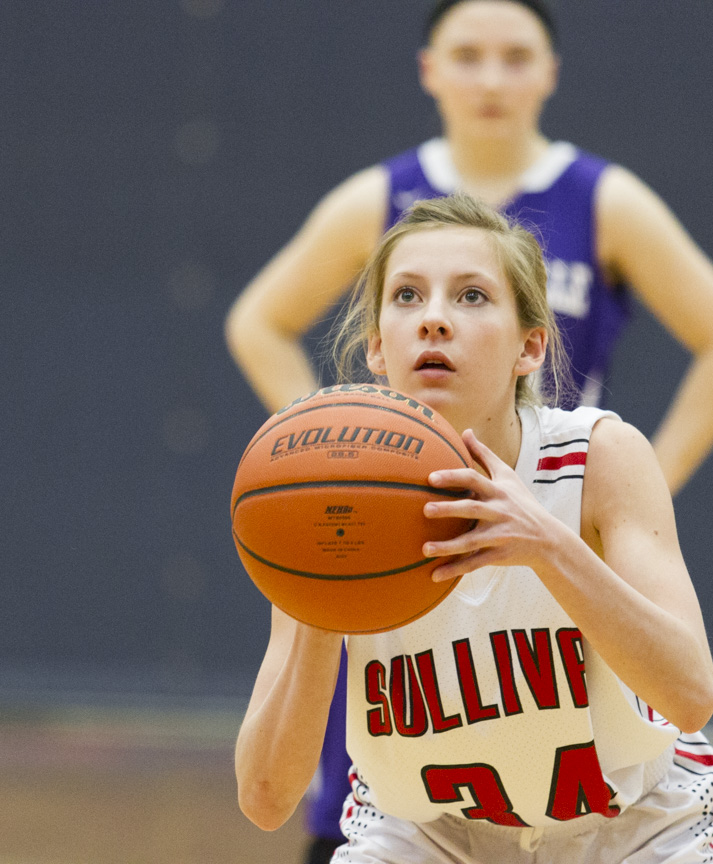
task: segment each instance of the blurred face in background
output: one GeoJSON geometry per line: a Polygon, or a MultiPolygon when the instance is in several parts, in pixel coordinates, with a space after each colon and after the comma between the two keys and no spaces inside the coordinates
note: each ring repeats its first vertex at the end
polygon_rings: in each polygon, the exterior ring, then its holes
{"type": "Polygon", "coordinates": [[[545,103],[556,87],[558,63],[547,30],[535,13],[515,0],[468,0],[452,7],[438,23],[432,34],[430,43],[420,55],[421,80],[423,87],[436,101],[447,134],[480,138],[521,137],[538,133],[539,119],[545,103]]]}

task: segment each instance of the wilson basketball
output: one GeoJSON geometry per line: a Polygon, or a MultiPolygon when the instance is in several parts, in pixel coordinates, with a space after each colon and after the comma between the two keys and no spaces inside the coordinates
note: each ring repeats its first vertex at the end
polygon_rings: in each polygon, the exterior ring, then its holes
{"type": "Polygon", "coordinates": [[[457,490],[436,489],[427,483],[432,470],[470,466],[473,462],[459,435],[438,413],[401,392],[371,384],[352,384],[325,388],[295,401],[268,419],[248,444],[237,470],[231,502],[234,541],[243,565],[258,588],[275,605],[298,620],[332,631],[356,634],[389,630],[418,618],[443,600],[459,580],[434,584],[430,575],[441,560],[423,558],[422,547],[426,540],[450,539],[467,529],[462,519],[426,519],[422,509],[427,501],[463,497],[457,490]]]}

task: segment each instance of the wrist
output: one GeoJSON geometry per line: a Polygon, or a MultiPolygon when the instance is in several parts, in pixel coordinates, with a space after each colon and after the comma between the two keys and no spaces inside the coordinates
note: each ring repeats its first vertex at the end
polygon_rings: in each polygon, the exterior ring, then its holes
{"type": "Polygon", "coordinates": [[[549,579],[557,579],[565,575],[571,578],[581,564],[583,555],[591,551],[582,538],[566,525],[558,519],[552,518],[552,524],[548,528],[545,539],[538,547],[538,559],[533,568],[540,578],[549,586],[549,579]]]}

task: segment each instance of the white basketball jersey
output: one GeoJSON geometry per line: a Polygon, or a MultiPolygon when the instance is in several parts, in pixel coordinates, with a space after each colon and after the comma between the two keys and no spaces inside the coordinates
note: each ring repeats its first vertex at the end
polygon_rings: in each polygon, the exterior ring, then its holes
{"type": "MultiPolygon", "coordinates": [[[[456,589],[435,609],[407,626],[382,634],[349,637],[347,748],[363,784],[360,796],[384,812],[411,821],[426,822],[447,814],[512,826],[548,826],[594,812],[613,819],[666,771],[679,730],[655,713],[612,673],[531,569],[524,567],[485,567],[463,577],[456,589]]],[[[516,471],[542,505],[579,534],[583,478],[591,430],[599,418],[613,415],[590,407],[571,412],[543,408],[521,410],[523,438],[516,471]]]]}

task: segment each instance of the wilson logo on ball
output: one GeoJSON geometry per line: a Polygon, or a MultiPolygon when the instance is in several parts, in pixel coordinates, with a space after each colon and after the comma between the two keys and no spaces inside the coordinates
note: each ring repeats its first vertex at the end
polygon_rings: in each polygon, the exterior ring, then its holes
{"type": "Polygon", "coordinates": [[[377,395],[396,402],[403,403],[415,411],[430,419],[434,416],[434,410],[405,394],[389,388],[384,388],[369,384],[346,384],[330,386],[310,393],[298,398],[288,405],[276,412],[275,417],[289,411],[296,406],[313,400],[338,394],[358,394],[377,395]]]}

